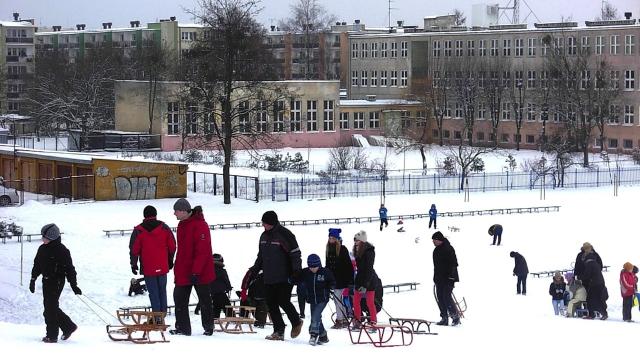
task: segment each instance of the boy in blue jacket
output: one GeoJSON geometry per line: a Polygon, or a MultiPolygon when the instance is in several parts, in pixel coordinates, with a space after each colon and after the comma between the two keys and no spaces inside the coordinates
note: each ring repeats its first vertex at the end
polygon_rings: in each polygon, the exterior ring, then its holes
{"type": "Polygon", "coordinates": [[[388,226],[388,222],[387,209],[382,203],[379,209],[380,225],[380,231],[384,230],[383,229],[383,226],[386,227],[388,226]]]}
{"type": "Polygon", "coordinates": [[[311,323],[309,329],[310,337],[309,344],[314,346],[317,344],[323,344],[329,342],[326,330],[322,323],[322,313],[330,298],[330,294],[335,287],[335,279],[332,273],[329,269],[322,267],[320,257],[316,254],[310,254],[307,260],[308,267],[302,270],[301,280],[304,284],[304,288],[306,291],[306,301],[310,304],[311,316],[311,323]]]}

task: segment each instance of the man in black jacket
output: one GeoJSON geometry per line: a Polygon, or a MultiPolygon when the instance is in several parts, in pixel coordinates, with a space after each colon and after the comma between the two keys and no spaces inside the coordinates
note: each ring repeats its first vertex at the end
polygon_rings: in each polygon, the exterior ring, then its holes
{"type": "Polygon", "coordinates": [[[577,279],[582,279],[585,270],[584,259],[587,253],[593,253],[596,261],[602,269],[603,263],[598,253],[594,250],[592,245],[588,242],[585,242],[581,248],[579,253],[577,254],[576,259],[574,265],[574,277],[577,279]]]}
{"type": "Polygon", "coordinates": [[[525,259],[522,255],[517,252],[511,251],[510,253],[510,257],[514,258],[515,263],[513,271],[513,275],[517,277],[517,294],[526,295],[526,282],[528,274],[528,268],[527,263],[525,259]]]}
{"type": "Polygon", "coordinates": [[[59,307],[59,299],[67,278],[73,291],[77,295],[82,295],[81,289],[77,285],[76,273],[69,250],[62,243],[59,228],[53,223],[44,226],[41,230],[43,244],[38,249],[34,262],[29,289],[31,293],[35,293],[35,280],[42,274],[42,287],[44,302],[44,315],[46,326],[46,336],[41,340],[46,343],[57,343],[59,329],[62,330],[62,340],[67,340],[78,327],[59,307]]]}
{"type": "Polygon", "coordinates": [[[434,273],[433,280],[435,284],[436,292],[436,299],[439,307],[441,319],[436,325],[448,326],[448,317],[451,316],[452,320],[452,326],[460,325],[460,318],[452,297],[452,293],[455,283],[459,281],[458,273],[457,269],[458,265],[455,250],[441,232],[437,231],[432,236],[434,246],[433,255],[434,273]]]}
{"type": "Polygon", "coordinates": [[[265,294],[270,316],[273,322],[274,332],[265,339],[270,340],[284,340],[285,325],[279,308],[283,309],[292,325],[290,337],[295,338],[300,334],[303,322],[291,301],[292,284],[298,281],[301,270],[301,253],[294,234],[279,223],[277,215],[274,211],[267,211],[261,216],[264,229],[259,242],[259,251],[255,262],[250,271],[256,275],[262,269],[264,274],[265,294]]]}
{"type": "Polygon", "coordinates": [[[585,251],[584,262],[584,271],[581,277],[581,279],[587,291],[587,304],[589,311],[589,315],[585,318],[594,319],[597,311],[601,316],[601,320],[606,320],[608,317],[606,300],[608,299],[608,293],[606,289],[604,278],[602,274],[602,266],[598,263],[596,254],[592,251],[585,251]]]}

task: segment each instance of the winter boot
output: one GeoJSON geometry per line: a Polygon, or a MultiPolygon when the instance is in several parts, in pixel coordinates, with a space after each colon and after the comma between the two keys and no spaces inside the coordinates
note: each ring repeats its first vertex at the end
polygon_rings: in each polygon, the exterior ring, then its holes
{"type": "Polygon", "coordinates": [[[272,333],[272,334],[265,337],[266,340],[279,341],[284,341],[284,335],[276,332],[272,333]]]}
{"type": "Polygon", "coordinates": [[[70,338],[71,335],[77,330],[78,326],[76,325],[74,325],[74,326],[71,330],[67,332],[63,332],[62,336],[61,337],[62,340],[66,340],[70,338]]]}
{"type": "Polygon", "coordinates": [[[319,340],[318,339],[318,335],[314,334],[311,334],[309,341],[309,344],[313,346],[317,345],[319,340]]]}
{"type": "Polygon", "coordinates": [[[451,326],[456,326],[461,324],[460,319],[460,317],[456,317],[452,319],[452,323],[451,326]]]}
{"type": "Polygon", "coordinates": [[[172,335],[181,335],[188,336],[192,335],[190,333],[182,332],[181,330],[177,329],[172,329],[168,332],[172,335]]]}
{"type": "Polygon", "coordinates": [[[437,325],[444,326],[448,326],[448,318],[446,317],[442,317],[440,321],[435,324],[437,325]]]}
{"type": "Polygon", "coordinates": [[[318,339],[318,343],[321,344],[325,344],[329,342],[329,340],[327,334],[324,335],[319,337],[318,339]]]}
{"type": "Polygon", "coordinates": [[[301,318],[300,321],[297,325],[296,325],[292,327],[291,334],[290,333],[291,338],[296,338],[300,333],[302,329],[303,323],[304,322],[301,318]]]}
{"type": "Polygon", "coordinates": [[[47,343],[57,343],[57,339],[50,338],[48,337],[43,337],[42,340],[42,342],[47,343]]]}
{"type": "Polygon", "coordinates": [[[213,332],[213,329],[206,329],[203,334],[203,335],[208,336],[212,336],[213,332]]]}

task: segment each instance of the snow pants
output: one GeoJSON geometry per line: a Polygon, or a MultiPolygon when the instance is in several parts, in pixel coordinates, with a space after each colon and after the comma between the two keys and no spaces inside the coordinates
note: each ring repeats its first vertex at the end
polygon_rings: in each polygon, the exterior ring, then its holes
{"type": "Polygon", "coordinates": [[[59,334],[59,329],[64,333],[68,333],[75,329],[76,325],[59,307],[59,299],[65,284],[65,278],[43,278],[42,283],[43,299],[44,311],[43,315],[46,323],[46,336],[50,339],[57,339],[59,334]]]}

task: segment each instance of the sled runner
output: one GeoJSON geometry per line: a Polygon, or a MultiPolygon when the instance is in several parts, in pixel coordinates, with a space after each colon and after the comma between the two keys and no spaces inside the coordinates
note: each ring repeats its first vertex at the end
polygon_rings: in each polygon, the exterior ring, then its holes
{"type": "Polygon", "coordinates": [[[433,322],[426,320],[422,319],[400,318],[390,318],[389,321],[392,324],[401,326],[405,326],[411,329],[413,334],[421,334],[436,335],[439,333],[431,332],[430,327],[433,322]]]}
{"type": "Polygon", "coordinates": [[[114,341],[130,341],[136,343],[143,344],[161,342],[169,342],[165,337],[164,333],[170,325],[165,325],[165,319],[166,313],[162,312],[144,311],[131,311],[125,312],[118,309],[116,314],[120,325],[107,325],[106,327],[109,338],[114,341]],[[155,340],[151,340],[151,332],[160,332],[161,339],[155,340]]]}
{"type": "Polygon", "coordinates": [[[376,347],[385,347],[408,346],[412,344],[413,338],[413,333],[411,328],[402,325],[386,324],[376,324],[364,323],[359,326],[355,326],[356,320],[349,326],[349,333],[352,344],[372,344],[376,347]]]}
{"type": "Polygon", "coordinates": [[[226,317],[215,319],[214,324],[219,325],[219,331],[234,334],[257,333],[253,328],[255,321],[255,314],[256,308],[248,306],[237,306],[227,305],[225,311],[226,317]]]}

